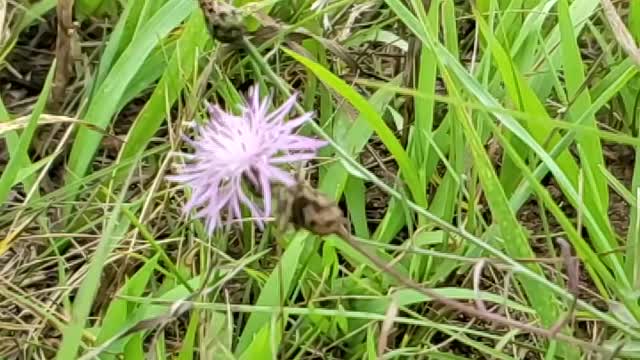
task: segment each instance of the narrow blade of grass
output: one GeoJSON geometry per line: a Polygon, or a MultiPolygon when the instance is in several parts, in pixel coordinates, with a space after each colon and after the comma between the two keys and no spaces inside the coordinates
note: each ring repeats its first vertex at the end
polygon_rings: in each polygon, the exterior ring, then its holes
{"type": "MultiPolygon", "coordinates": [[[[151,96],[129,130],[125,144],[119,153],[119,161],[124,161],[134,156],[146,147],[159,128],[167,113],[167,107],[174,103],[185,85],[187,79],[196,69],[197,55],[204,49],[209,38],[201,12],[195,12],[185,26],[183,33],[177,42],[176,49],[162,77],[156,86],[151,96]]],[[[115,176],[116,180],[127,171],[123,166],[115,176]]]]}
{"type": "Polygon", "coordinates": [[[56,355],[56,359],[63,360],[76,358],[80,345],[82,332],[86,323],[99,286],[102,270],[113,247],[124,234],[115,231],[119,226],[121,231],[126,232],[127,229],[121,226],[121,209],[124,205],[124,198],[127,193],[128,185],[128,181],[122,188],[121,192],[113,208],[106,219],[108,219],[98,246],[89,263],[87,272],[85,277],[81,284],[76,297],[74,301],[70,321],[62,333],[62,341],[56,355]]]}
{"type": "Polygon", "coordinates": [[[398,140],[381,117],[359,93],[341,79],[320,65],[307,58],[288,50],[283,50],[289,55],[308,68],[322,81],[337,92],[351,103],[364,117],[391,153],[398,164],[402,175],[411,193],[417,204],[423,206],[427,205],[425,186],[421,183],[414,164],[407,154],[398,140]]]}
{"type": "MultiPolygon", "coordinates": [[[[255,305],[268,306],[276,306],[281,305],[281,294],[288,296],[295,282],[298,267],[301,261],[305,246],[307,244],[308,234],[303,232],[297,232],[292,238],[290,243],[280,259],[279,263],[263,287],[257,300],[255,305]],[[284,283],[281,283],[281,277],[284,283]]],[[[249,348],[254,340],[254,336],[262,329],[269,324],[271,320],[271,315],[256,313],[250,316],[238,340],[235,352],[236,356],[240,356],[249,348]]]]}
{"type": "MultiPolygon", "coordinates": [[[[140,36],[135,37],[129,46],[120,57],[96,92],[89,105],[85,118],[101,128],[106,128],[112,117],[120,100],[131,80],[135,75],[152,49],[158,44],[159,40],[182,22],[195,8],[195,4],[187,0],[172,0],[165,4],[145,25],[140,31],[140,36]]],[[[101,141],[102,134],[87,129],[82,127],[75,138],[69,158],[69,174],[67,178],[67,184],[76,178],[80,178],[84,176],[101,141]]]]}
{"type": "Polygon", "coordinates": [[[53,77],[55,70],[55,60],[49,71],[42,91],[39,96],[28,123],[19,138],[19,142],[17,148],[0,176],[0,203],[4,203],[7,199],[15,180],[18,176],[21,169],[31,164],[28,153],[29,147],[36,129],[38,125],[38,121],[47,102],[51,88],[53,77]]]}

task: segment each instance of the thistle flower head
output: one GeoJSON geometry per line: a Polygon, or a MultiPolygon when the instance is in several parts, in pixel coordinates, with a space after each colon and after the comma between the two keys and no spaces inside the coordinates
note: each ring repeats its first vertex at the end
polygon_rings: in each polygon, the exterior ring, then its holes
{"type": "Polygon", "coordinates": [[[250,90],[240,115],[234,115],[226,112],[216,105],[208,105],[210,121],[203,125],[195,127],[196,135],[194,139],[184,138],[194,150],[193,154],[183,154],[188,161],[176,174],[168,179],[189,186],[192,190],[191,198],[183,208],[187,212],[198,208],[195,217],[204,219],[209,234],[221,223],[223,213],[228,221],[241,218],[241,204],[247,207],[257,225],[263,227],[263,219],[269,216],[271,211],[272,185],[277,182],[290,187],[295,181],[291,175],[280,167],[284,165],[312,159],[320,147],[324,146],[326,142],[295,134],[296,129],[311,118],[311,112],[285,122],[286,116],[294,106],[297,96],[292,96],[278,108],[269,113],[271,95],[260,100],[258,87],[254,86],[250,90]],[[252,200],[244,189],[253,187],[261,196],[263,201],[252,200]]]}

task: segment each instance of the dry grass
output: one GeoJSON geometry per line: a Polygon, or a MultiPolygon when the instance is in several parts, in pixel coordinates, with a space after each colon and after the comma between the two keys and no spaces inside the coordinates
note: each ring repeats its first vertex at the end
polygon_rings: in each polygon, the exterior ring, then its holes
{"type": "MultiPolygon", "coordinates": [[[[638,339],[640,309],[630,293],[638,285],[638,167],[637,76],[633,28],[623,26],[640,13],[637,5],[615,9],[623,18],[615,20],[609,0],[583,15],[589,22],[571,25],[578,40],[568,39],[561,4],[534,26],[525,21],[545,8],[511,9],[509,3],[487,15],[484,1],[477,1],[479,15],[467,4],[439,0],[438,46],[428,44],[395,2],[280,3],[266,10],[257,3],[244,8],[245,14],[260,11],[248,24],[262,24],[250,37],[262,57],[257,60],[239,44],[221,44],[212,39],[194,3],[174,0],[128,5],[126,13],[115,3],[93,9],[90,1],[76,2],[75,26],[71,31],[70,1],[32,3],[0,2],[0,170],[14,173],[0,212],[0,359],[99,358],[220,358],[345,359],[349,358],[530,359],[636,355],[632,346],[638,339]],[[309,170],[314,185],[341,203],[359,240],[377,245],[377,254],[407,277],[478,310],[522,323],[526,331],[478,318],[431,300],[404,286],[337,238],[321,239],[303,232],[282,235],[272,226],[262,233],[248,222],[208,237],[201,224],[181,212],[190,192],[163,179],[174,170],[171,152],[186,148],[180,139],[192,121],[202,121],[202,99],[231,107],[253,81],[301,91],[301,107],[316,110],[317,122],[340,148],[326,148],[309,170]],[[545,160],[534,148],[540,144],[548,155],[560,138],[577,134],[558,158],[545,160]],[[552,161],[569,180],[546,170],[534,185],[527,175],[545,161],[552,161]],[[38,125],[22,160],[18,144],[34,123],[38,125]],[[402,169],[401,154],[406,154],[417,174],[414,180],[402,169]],[[512,117],[531,139],[522,137],[499,116],[512,117]],[[316,68],[296,61],[283,48],[308,57],[316,68]],[[574,123],[594,104],[593,122],[574,123]],[[481,19],[492,27],[495,43],[481,29],[481,19]],[[58,65],[53,82],[46,80],[55,57],[58,65]],[[38,102],[50,87],[53,91],[43,110],[38,102]],[[527,171],[508,155],[512,150],[525,162],[527,171]],[[417,187],[427,193],[424,205],[413,190],[417,187]],[[43,13],[27,22],[26,9],[43,13]],[[409,198],[397,201],[389,187],[409,198]],[[470,73],[469,79],[456,72],[456,65],[470,73]],[[354,95],[341,88],[339,81],[358,92],[354,95]],[[455,62],[435,55],[446,50],[455,62]],[[520,33],[531,32],[517,48],[520,33]],[[358,163],[356,167],[344,160],[343,153],[358,163]],[[577,271],[568,253],[581,264],[577,271]],[[472,147],[475,138],[484,150],[472,147]],[[264,71],[265,64],[279,80],[264,71]],[[609,28],[601,19],[616,22],[609,28]]],[[[426,27],[436,19],[433,10],[421,16],[419,2],[410,2],[416,21],[426,27]]]]}

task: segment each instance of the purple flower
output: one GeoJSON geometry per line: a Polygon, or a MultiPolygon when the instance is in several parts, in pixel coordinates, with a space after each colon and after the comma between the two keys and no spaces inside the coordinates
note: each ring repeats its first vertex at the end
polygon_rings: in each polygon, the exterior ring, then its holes
{"type": "Polygon", "coordinates": [[[285,118],[295,104],[297,96],[293,96],[273,112],[268,112],[271,101],[271,95],[261,101],[258,86],[253,86],[239,117],[225,112],[218,106],[208,105],[211,121],[201,126],[194,126],[197,133],[195,140],[184,138],[195,150],[193,154],[181,154],[189,161],[176,175],[167,177],[171,180],[188,185],[192,190],[192,198],[185,204],[184,211],[189,212],[195,208],[199,209],[194,216],[198,218],[204,218],[207,231],[211,234],[221,221],[221,214],[225,209],[227,213],[227,222],[241,218],[240,204],[244,204],[249,210],[257,225],[263,228],[263,219],[269,216],[271,211],[271,186],[275,181],[289,187],[295,183],[294,178],[280,166],[314,158],[318,149],[326,144],[326,142],[295,134],[294,130],[311,118],[312,114],[308,113],[286,122],[285,118]],[[261,194],[263,206],[251,199],[243,189],[243,185],[257,190],[261,194]]]}

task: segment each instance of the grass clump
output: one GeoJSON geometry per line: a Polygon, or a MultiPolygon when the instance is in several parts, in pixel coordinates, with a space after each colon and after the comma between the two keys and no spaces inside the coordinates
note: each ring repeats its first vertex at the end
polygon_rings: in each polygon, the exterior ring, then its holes
{"type": "MultiPolygon", "coordinates": [[[[638,296],[640,252],[638,133],[640,5],[635,2],[612,3],[608,0],[508,1],[330,1],[226,2],[203,0],[92,1],[1,1],[0,6],[0,135],[0,358],[115,359],[169,358],[282,359],[474,358],[509,359],[637,358],[640,335],[638,296]],[[298,93],[294,112],[315,114],[299,132],[328,142],[303,169],[291,166],[345,213],[356,245],[334,234],[320,235],[305,230],[287,231],[276,224],[279,213],[268,214],[264,227],[258,226],[245,206],[239,209],[243,219],[211,231],[201,219],[183,211],[195,190],[167,180],[181,168],[175,154],[191,152],[192,126],[209,121],[205,101],[234,113],[254,83],[278,105],[298,93]],[[365,246],[386,266],[357,250],[365,246]]],[[[247,189],[256,199],[265,194],[247,189]]]]}

